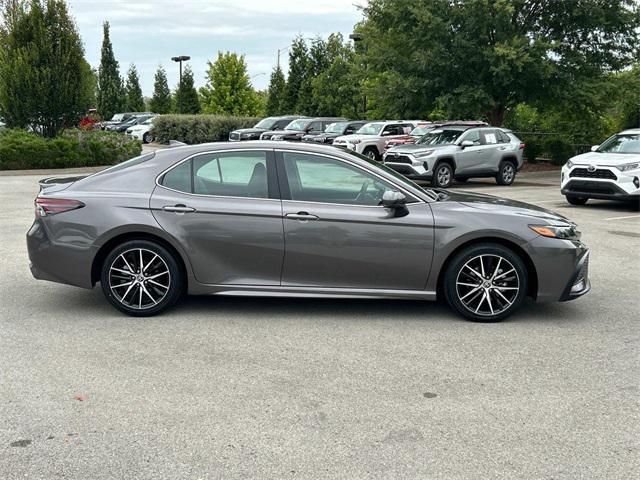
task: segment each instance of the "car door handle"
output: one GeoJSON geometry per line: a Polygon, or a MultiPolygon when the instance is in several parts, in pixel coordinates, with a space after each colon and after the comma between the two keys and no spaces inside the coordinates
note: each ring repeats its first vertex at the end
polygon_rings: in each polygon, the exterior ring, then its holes
{"type": "Polygon", "coordinates": [[[195,212],[196,210],[197,209],[181,204],[177,204],[179,205],[167,206],[162,207],[164,211],[170,212],[181,213],[186,213],[195,212]]]}
{"type": "Polygon", "coordinates": [[[310,214],[306,212],[300,212],[296,213],[289,213],[285,215],[285,218],[303,221],[318,220],[319,218],[318,216],[310,214]]]}

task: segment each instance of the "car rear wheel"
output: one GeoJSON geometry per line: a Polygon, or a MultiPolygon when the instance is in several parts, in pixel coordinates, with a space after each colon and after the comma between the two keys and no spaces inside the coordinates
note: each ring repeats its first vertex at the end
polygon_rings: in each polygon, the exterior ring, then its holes
{"type": "Polygon", "coordinates": [[[379,160],[379,156],[377,150],[373,147],[367,147],[363,152],[363,154],[372,160],[377,161],[379,160]]]}
{"type": "Polygon", "coordinates": [[[499,172],[496,178],[497,184],[506,186],[511,185],[515,181],[516,173],[516,168],[513,162],[509,161],[502,161],[499,167],[499,172]]]}
{"type": "Polygon", "coordinates": [[[432,178],[432,186],[440,188],[446,188],[450,186],[453,180],[453,170],[451,166],[447,163],[441,163],[436,166],[432,178]]]}
{"type": "Polygon", "coordinates": [[[566,201],[572,205],[583,205],[587,203],[588,199],[588,197],[582,197],[571,195],[566,195],[566,201]]]}
{"type": "Polygon", "coordinates": [[[155,242],[144,240],[134,240],[123,243],[112,250],[107,256],[102,266],[101,279],[101,284],[103,292],[108,301],[117,309],[131,316],[151,316],[166,310],[174,304],[179,298],[183,288],[183,283],[180,269],[176,260],[168,250],[155,242]]]}
{"type": "Polygon", "coordinates": [[[450,263],[445,273],[443,288],[448,303],[457,313],[470,320],[482,322],[499,321],[508,316],[521,305],[528,288],[527,270],[521,258],[511,250],[503,246],[495,244],[478,244],[465,249],[456,255],[450,263]]]}

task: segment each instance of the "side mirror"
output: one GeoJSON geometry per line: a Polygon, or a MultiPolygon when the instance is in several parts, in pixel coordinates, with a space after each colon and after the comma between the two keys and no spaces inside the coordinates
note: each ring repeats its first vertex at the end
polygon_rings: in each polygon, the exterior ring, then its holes
{"type": "Polygon", "coordinates": [[[600,146],[601,145],[594,145],[591,147],[591,151],[594,152],[598,150],[600,146]]]}
{"type": "Polygon", "coordinates": [[[464,149],[468,147],[471,147],[475,145],[473,141],[467,140],[466,140],[462,142],[461,143],[460,145],[462,149],[464,149]]]}
{"type": "Polygon", "coordinates": [[[395,217],[399,217],[406,216],[409,212],[406,206],[407,200],[405,195],[397,191],[386,190],[383,194],[381,204],[386,208],[393,209],[395,217]]]}
{"type": "Polygon", "coordinates": [[[388,136],[392,135],[392,132],[387,131],[383,131],[385,132],[382,132],[381,136],[388,136]]]}

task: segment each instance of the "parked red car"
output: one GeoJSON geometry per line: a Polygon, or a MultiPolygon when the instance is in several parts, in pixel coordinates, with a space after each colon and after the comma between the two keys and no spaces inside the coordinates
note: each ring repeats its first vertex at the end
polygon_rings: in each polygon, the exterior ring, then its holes
{"type": "Polygon", "coordinates": [[[430,122],[420,123],[407,135],[399,137],[395,137],[385,142],[385,150],[395,146],[414,143],[421,137],[433,129],[447,125],[457,125],[480,126],[486,126],[487,124],[481,121],[443,121],[439,122],[430,122]]]}

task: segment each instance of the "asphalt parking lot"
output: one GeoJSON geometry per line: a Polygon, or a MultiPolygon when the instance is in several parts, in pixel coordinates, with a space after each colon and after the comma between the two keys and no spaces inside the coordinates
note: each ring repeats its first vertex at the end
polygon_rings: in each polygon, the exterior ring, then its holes
{"type": "Polygon", "coordinates": [[[499,187],[491,182],[474,182],[456,187],[530,201],[563,214],[577,222],[591,251],[591,293],[574,302],[541,306],[530,302],[512,318],[496,325],[464,322],[441,304],[401,301],[308,300],[228,298],[191,298],[164,316],[137,320],[120,315],[103,300],[100,289],[90,291],[34,280],[29,273],[25,235],[32,221],[38,175],[0,176],[0,448],[0,479],[53,479],[159,478],[166,479],[240,478],[567,478],[633,478],[640,469],[640,368],[640,282],[640,214],[623,205],[593,201],[583,207],[569,206],[560,195],[556,173],[522,175],[512,187],[499,187]]]}

